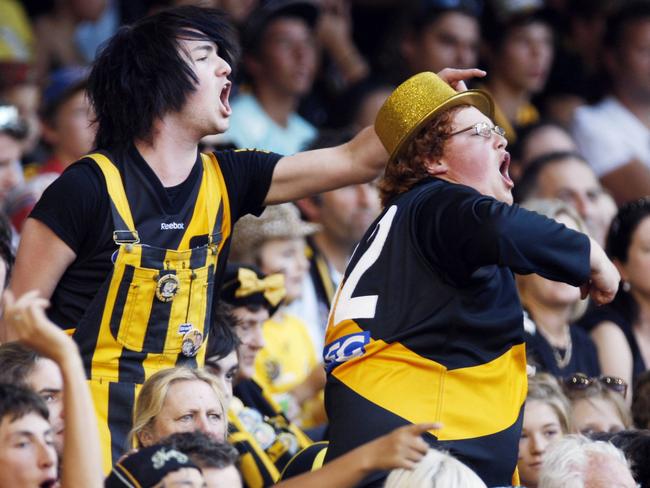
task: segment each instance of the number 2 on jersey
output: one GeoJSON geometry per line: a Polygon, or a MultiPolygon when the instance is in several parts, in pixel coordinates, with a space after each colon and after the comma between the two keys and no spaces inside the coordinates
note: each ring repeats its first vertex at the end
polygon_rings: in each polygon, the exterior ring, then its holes
{"type": "Polygon", "coordinates": [[[347,319],[363,319],[374,318],[375,314],[378,295],[372,295],[352,297],[356,287],[364,273],[376,262],[380,255],[385,243],[398,207],[394,205],[387,210],[385,214],[376,225],[373,231],[374,238],[371,244],[358,261],[340,288],[335,306],[332,311],[334,319],[332,325],[338,324],[347,319]]]}

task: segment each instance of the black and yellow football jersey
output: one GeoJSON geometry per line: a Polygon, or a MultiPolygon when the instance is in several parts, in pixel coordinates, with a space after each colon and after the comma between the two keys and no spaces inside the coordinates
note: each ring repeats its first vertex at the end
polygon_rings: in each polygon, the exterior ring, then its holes
{"type": "Polygon", "coordinates": [[[329,319],[324,356],[328,377],[325,402],[330,424],[330,444],[326,461],[407,423],[440,422],[444,427],[426,434],[429,442],[445,449],[475,470],[489,486],[511,484],[515,471],[523,408],[527,385],[522,311],[512,273],[539,273],[547,278],[579,285],[589,278],[589,238],[539,215],[489,198],[466,186],[430,179],[394,199],[364,236],[353,255],[337,292],[329,319]]]}

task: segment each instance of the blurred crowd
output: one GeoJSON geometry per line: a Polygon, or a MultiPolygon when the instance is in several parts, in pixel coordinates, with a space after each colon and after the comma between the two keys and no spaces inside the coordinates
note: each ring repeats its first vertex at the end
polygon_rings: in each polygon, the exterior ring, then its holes
{"type": "MultiPolygon", "coordinates": [[[[581,299],[581,289],[533,275],[516,276],[523,309],[529,379],[518,465],[521,485],[529,488],[575,486],[605,487],[630,481],[650,488],[650,164],[650,1],[610,0],[170,0],[3,0],[0,4],[0,207],[2,215],[0,283],[7,285],[22,226],[45,189],[69,166],[94,149],[94,114],[84,91],[97,50],[124,25],[168,7],[190,3],[224,10],[238,30],[242,54],[232,74],[230,130],[202,139],[202,151],[254,148],[284,154],[339,145],[370,124],[393,88],[417,72],[480,67],[488,74],[467,84],[490,93],[496,104],[495,123],[506,130],[516,203],[585,233],[603,246],[623,277],[614,302],[598,308],[581,299]],[[585,485],[564,483],[581,479],[585,485]]],[[[203,478],[188,486],[268,486],[318,472],[327,446],[327,419],[323,398],[325,379],[322,354],[330,305],[353,248],[382,210],[377,185],[367,182],[269,208],[260,217],[246,216],[235,226],[220,308],[209,335],[204,371],[180,367],[159,371],[143,385],[136,400],[130,446],[139,448],[114,467],[105,486],[157,486],[169,477],[203,478]]],[[[0,344],[0,487],[76,485],[94,482],[65,472],[85,444],[70,427],[74,400],[64,398],[81,389],[83,371],[55,348],[71,351],[70,339],[51,330],[37,298],[4,300],[10,309],[29,313],[38,333],[53,340],[0,344]],[[32,451],[16,455],[19,430],[28,432],[32,451]],[[4,419],[17,417],[35,424],[22,426],[4,419]]],[[[416,468],[389,458],[400,445],[420,450],[417,432],[400,430],[366,447],[322,478],[303,479],[294,486],[354,486],[368,471],[396,468],[385,487],[485,486],[470,470],[446,454],[430,450],[416,468]],[[341,472],[358,473],[360,477],[333,481],[341,472]]]]}

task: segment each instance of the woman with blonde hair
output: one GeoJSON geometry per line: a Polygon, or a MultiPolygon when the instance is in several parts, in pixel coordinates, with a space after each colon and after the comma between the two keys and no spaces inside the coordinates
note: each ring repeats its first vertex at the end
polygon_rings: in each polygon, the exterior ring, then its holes
{"type": "Polygon", "coordinates": [[[200,369],[192,369],[183,366],[161,370],[150,377],[143,385],[136,399],[133,415],[133,427],[130,434],[132,445],[139,447],[147,447],[174,433],[200,430],[219,441],[224,441],[227,434],[226,401],[217,379],[209,373],[200,369]]]}
{"type": "Polygon", "coordinates": [[[570,407],[568,400],[562,391],[560,384],[553,376],[545,373],[540,373],[529,378],[528,391],[524,412],[523,426],[519,444],[518,469],[522,485],[528,488],[534,488],[538,486],[543,457],[548,446],[571,431],[570,407]]]}
{"type": "MultiPolygon", "coordinates": [[[[517,286],[522,304],[526,313],[525,318],[527,361],[541,371],[547,372],[559,377],[564,377],[577,372],[582,372],[592,376],[600,375],[600,368],[596,348],[589,336],[580,328],[570,325],[582,316],[588,303],[581,300],[580,288],[550,280],[535,274],[517,275],[517,286]]],[[[585,224],[573,208],[560,200],[542,199],[533,199],[522,203],[523,207],[555,220],[569,228],[584,233],[588,233],[585,224]]]]}

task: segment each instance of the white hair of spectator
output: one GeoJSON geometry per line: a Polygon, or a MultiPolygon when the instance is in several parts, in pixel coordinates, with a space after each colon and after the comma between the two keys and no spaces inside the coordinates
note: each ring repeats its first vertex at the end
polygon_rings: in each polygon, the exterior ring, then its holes
{"type": "Polygon", "coordinates": [[[388,476],[384,488],[486,488],[484,482],[468,467],[447,453],[430,448],[427,453],[413,469],[394,469],[388,476]]]}
{"type": "Polygon", "coordinates": [[[619,461],[625,466],[629,467],[623,452],[610,443],[601,441],[593,441],[581,435],[568,435],[552,444],[545,453],[539,481],[538,488],[584,488],[584,483],[589,467],[590,455],[596,454],[605,455],[619,461]]]}

